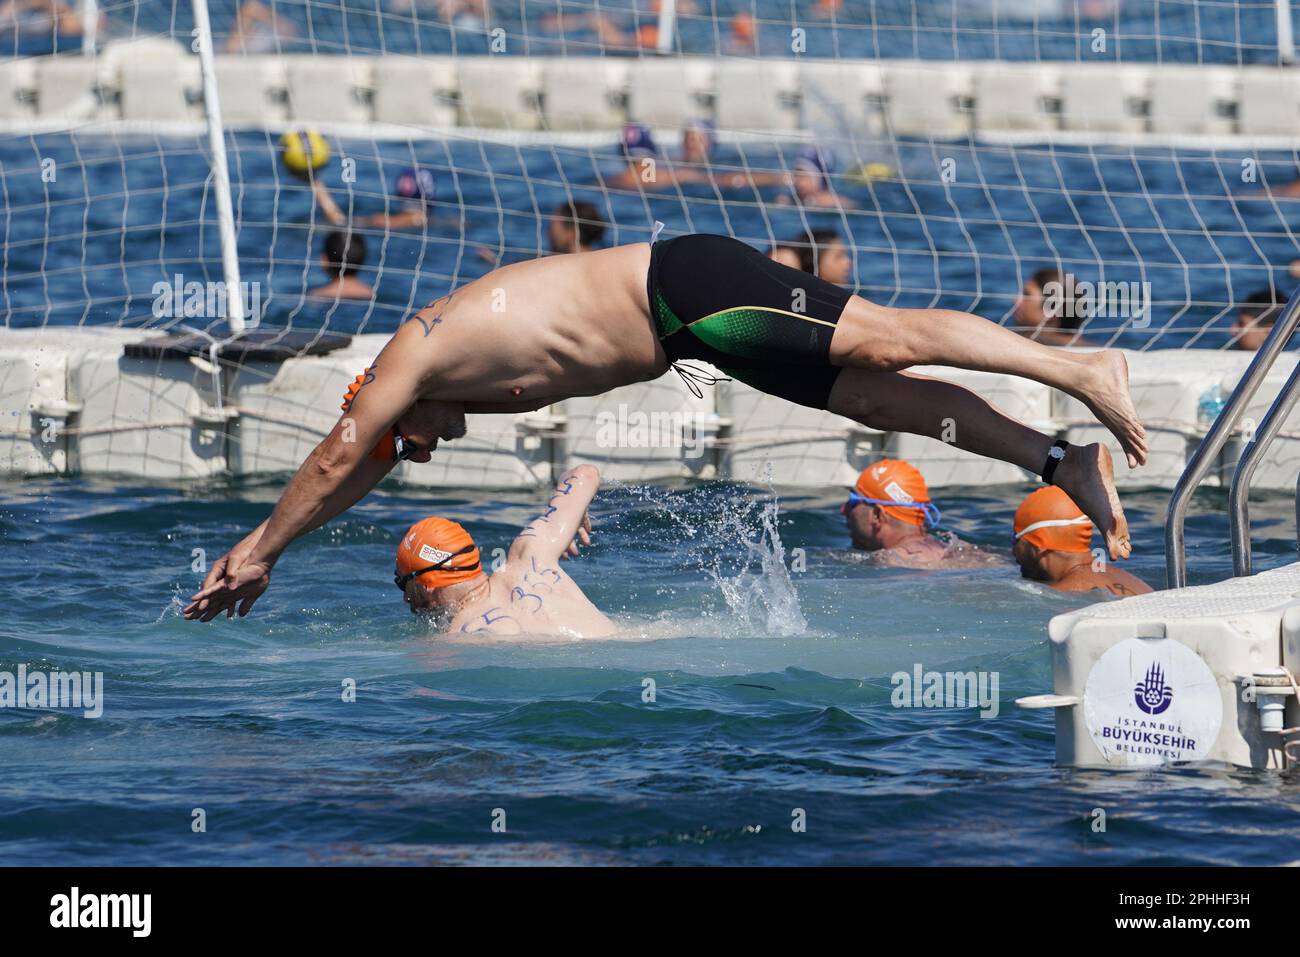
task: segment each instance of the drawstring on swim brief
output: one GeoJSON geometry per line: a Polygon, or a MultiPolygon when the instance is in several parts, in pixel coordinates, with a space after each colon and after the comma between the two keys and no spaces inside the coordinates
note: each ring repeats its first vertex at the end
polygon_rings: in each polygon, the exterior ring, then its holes
{"type": "Polygon", "coordinates": [[[671,363],[670,368],[679,375],[689,390],[694,394],[696,398],[703,399],[702,385],[715,386],[720,383],[733,381],[730,377],[716,376],[679,361],[671,363]]]}

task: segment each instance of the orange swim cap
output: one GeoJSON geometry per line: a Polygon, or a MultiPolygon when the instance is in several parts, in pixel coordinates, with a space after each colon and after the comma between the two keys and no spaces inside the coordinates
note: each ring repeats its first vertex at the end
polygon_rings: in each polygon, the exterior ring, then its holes
{"type": "Polygon", "coordinates": [[[905,523],[922,526],[928,521],[938,522],[938,510],[932,505],[927,486],[920,472],[908,462],[901,460],[885,459],[864,469],[858,477],[854,490],[866,503],[879,505],[886,514],[905,523]]]}
{"type": "MultiPolygon", "coordinates": [[[[395,460],[397,456],[395,437],[398,431],[394,428],[372,448],[368,454],[370,458],[387,461],[395,460]]],[[[354,400],[370,371],[369,366],[363,373],[358,375],[348,388],[343,398],[341,408],[344,413],[348,413],[354,400]]]]}
{"type": "Polygon", "coordinates": [[[440,588],[473,578],[480,570],[480,554],[469,533],[459,523],[438,517],[429,517],[411,526],[399,545],[396,557],[396,583],[404,589],[406,580],[413,577],[428,588],[440,588]]]}
{"type": "Polygon", "coordinates": [[[1048,486],[1029,494],[1017,509],[1014,519],[1015,538],[1025,540],[1041,549],[1068,552],[1090,552],[1093,525],[1067,494],[1058,487],[1048,486]]]}

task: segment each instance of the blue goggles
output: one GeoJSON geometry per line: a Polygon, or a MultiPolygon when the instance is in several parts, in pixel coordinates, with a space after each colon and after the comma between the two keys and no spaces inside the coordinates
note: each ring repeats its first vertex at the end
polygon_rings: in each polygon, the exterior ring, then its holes
{"type": "Polygon", "coordinates": [[[910,503],[887,499],[868,498],[855,490],[850,490],[848,499],[842,510],[845,514],[856,505],[866,504],[904,508],[913,508],[921,510],[928,525],[935,525],[939,523],[941,515],[940,510],[931,502],[919,503],[910,503]]]}

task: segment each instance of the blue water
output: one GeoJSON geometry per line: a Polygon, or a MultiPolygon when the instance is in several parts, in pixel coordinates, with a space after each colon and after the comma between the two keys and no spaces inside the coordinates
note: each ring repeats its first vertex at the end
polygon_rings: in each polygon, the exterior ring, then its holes
{"type": "MultiPolygon", "coordinates": [[[[675,51],[691,54],[790,56],[792,28],[805,30],[807,56],[884,58],[1147,61],[1207,63],[1276,63],[1275,9],[1271,0],[1235,3],[1181,0],[846,0],[834,16],[818,15],[811,0],[680,0],[675,51]],[[729,23],[738,11],[755,18],[756,49],[735,47],[729,23]],[[1096,47],[1094,31],[1106,30],[1104,50],[1096,47]]],[[[636,55],[603,42],[591,26],[571,23],[560,29],[545,25],[546,15],[601,12],[625,34],[657,22],[657,6],[644,0],[489,0],[487,20],[465,15],[449,24],[438,17],[436,0],[263,0],[289,26],[278,40],[268,37],[268,46],[288,52],[423,55],[488,53],[490,29],[504,30],[507,55],[636,55]]],[[[119,0],[99,4],[107,13],[106,38],[162,34],[188,43],[193,24],[190,5],[167,0],[119,0]]],[[[25,56],[80,49],[79,36],[52,35],[48,24],[34,23],[21,30],[0,26],[0,49],[25,56]]],[[[210,0],[211,23],[219,47],[231,32],[238,0],[210,0]]]]}
{"type": "MultiPolygon", "coordinates": [[[[275,570],[273,586],[248,619],[203,625],[180,620],[177,599],[194,590],[193,549],[215,555],[267,513],[279,483],[161,488],[81,479],[0,484],[0,668],[102,670],[106,697],[102,718],[0,709],[0,857],[6,864],[585,863],[802,863],[987,864],[1280,863],[1292,861],[1300,804],[1290,776],[1215,766],[1111,773],[1055,769],[1051,715],[1013,707],[1014,696],[1051,690],[1045,621],[1081,601],[1021,582],[1011,565],[924,573],[872,567],[846,551],[836,491],[788,493],[718,483],[659,489],[608,487],[594,503],[595,544],[570,573],[625,630],[619,640],[478,646],[437,642],[403,606],[388,577],[396,540],[409,523],[433,511],[464,521],[486,551],[506,544],[538,504],[536,493],[379,491],[345,518],[298,543],[275,570]],[[1000,715],[984,721],[972,710],[898,710],[891,705],[889,674],[914,667],[999,672],[1000,715]],[[1106,808],[1108,832],[1092,834],[1090,812],[1106,808]],[[190,831],[194,809],[206,812],[207,833],[190,831]],[[804,809],[807,833],[791,831],[793,809],[804,809]],[[356,681],[357,702],[341,702],[344,680],[356,681]],[[645,678],[657,684],[656,702],[642,703],[645,678]],[[495,808],[505,812],[506,833],[491,831],[495,808]],[[799,548],[807,568],[787,570],[799,548]]],[[[1027,488],[954,490],[940,499],[950,529],[993,550],[1005,549],[1013,508],[1027,488]]],[[[1230,567],[1222,494],[1203,492],[1188,523],[1193,582],[1225,577],[1230,567]]],[[[1255,503],[1258,566],[1295,560],[1289,497],[1263,495],[1255,503]]],[[[1131,569],[1161,584],[1160,523],[1164,493],[1127,496],[1137,547],[1131,569]]]]}
{"type": "MultiPolygon", "coordinates": [[[[777,205],[780,189],[719,191],[695,185],[649,195],[602,188],[596,175],[618,170],[614,145],[596,148],[545,144],[513,146],[454,139],[410,142],[342,140],[323,178],[355,219],[392,207],[387,188],[401,168],[417,162],[432,168],[438,177],[436,218],[425,230],[369,231],[366,278],[378,289],[375,303],[325,303],[305,299],[305,291],[326,281],[317,261],[329,227],[314,216],[309,191],[277,166],[275,136],[244,132],[230,137],[242,278],[262,284],[265,326],[389,333],[415,309],[501,263],[533,257],[545,249],[549,213],[565,199],[591,200],[612,224],[606,243],[645,241],[656,218],[667,224],[667,235],[693,231],[727,232],[760,247],[819,226],[837,228],[853,248],[858,291],[890,305],[958,307],[1006,323],[1024,279],[1042,266],[1061,264],[1079,279],[1150,283],[1151,309],[1148,326],[1099,316],[1083,324],[1096,343],[1142,348],[1224,347],[1237,304],[1262,286],[1290,292],[1287,264],[1300,256],[1300,203],[1269,199],[1256,183],[1241,183],[1242,153],[1163,148],[966,145],[907,141],[897,144],[898,178],[863,184],[844,177],[839,187],[858,207],[842,213],[777,205]],[[338,156],[356,160],[357,183],[342,183],[338,156]],[[956,182],[942,182],[938,169],[952,159],[956,182]]],[[[221,262],[204,145],[199,138],[58,134],[0,136],[1,237],[0,284],[6,325],[159,325],[152,311],[155,283],[221,279],[221,262]],[[52,160],[56,178],[43,182],[41,160],[52,160]]],[[[722,146],[716,161],[723,168],[785,169],[795,146],[722,146]]],[[[1268,182],[1286,182],[1297,174],[1294,154],[1252,153],[1268,182]]],[[[836,143],[842,172],[881,157],[882,149],[836,143]]]]}

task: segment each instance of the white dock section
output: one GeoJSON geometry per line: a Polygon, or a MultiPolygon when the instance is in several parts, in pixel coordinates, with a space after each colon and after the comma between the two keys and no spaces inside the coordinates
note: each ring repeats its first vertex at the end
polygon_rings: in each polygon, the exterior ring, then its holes
{"type": "Polygon", "coordinates": [[[1054,618],[1049,626],[1055,694],[1020,700],[1025,707],[1055,707],[1058,765],[1130,767],[1212,759],[1257,768],[1283,768],[1282,729],[1300,725],[1294,687],[1281,667],[1294,674],[1300,666],[1300,563],[1248,577],[1100,603],[1054,618]]]}
{"type": "MultiPolygon", "coordinates": [[[[385,344],[385,335],[356,336],[346,348],[324,355],[236,365],[199,358],[128,359],[123,346],[150,337],[139,330],[50,328],[42,330],[0,330],[0,475],[71,474],[121,475],[161,480],[185,480],[220,474],[253,475],[291,472],[337,421],[342,393],[385,344]]],[[[1034,480],[1020,469],[959,450],[960,423],[953,422],[948,441],[880,431],[862,423],[790,404],[733,381],[705,387],[699,399],[671,372],[659,379],[589,398],[571,399],[527,415],[472,416],[469,436],[441,447],[430,464],[401,466],[397,479],[424,486],[513,488],[545,485],[572,463],[597,462],[612,479],[635,481],[685,477],[771,480],[782,486],[847,485],[867,463],[884,456],[907,458],[919,467],[933,487],[974,486],[1034,480]]],[[[1151,434],[1152,456],[1147,467],[1130,474],[1112,442],[1120,483],[1132,487],[1171,487],[1204,433],[1197,406],[1210,389],[1230,390],[1251,357],[1246,353],[1199,350],[1128,352],[1133,396],[1151,434]]],[[[1022,422],[1074,442],[1112,441],[1081,404],[1065,394],[1017,377],[927,367],[915,370],[965,386],[1022,422]]],[[[1254,482],[1257,488],[1293,489],[1300,469],[1300,417],[1297,411],[1269,452],[1254,482]]],[[[1272,372],[1243,425],[1252,429],[1296,359],[1289,352],[1272,372]]],[[[1228,481],[1242,443],[1231,443],[1211,484],[1228,481]]]]}
{"type": "MultiPolygon", "coordinates": [[[[293,126],[425,136],[459,128],[559,135],[611,131],[629,119],[671,129],[695,118],[712,118],[723,135],[759,131],[787,134],[826,127],[827,117],[851,116],[872,132],[938,138],[975,136],[1040,140],[1171,139],[1202,147],[1234,138],[1262,143],[1295,141],[1300,78],[1275,68],[1198,65],[968,61],[699,57],[364,56],[267,54],[216,56],[216,74],[227,127],[280,129],[293,126]]],[[[27,130],[126,124],[155,132],[199,126],[203,115],[197,61],[186,44],[155,38],[109,42],[95,59],[63,56],[20,58],[0,63],[0,128],[27,130]]]]}

